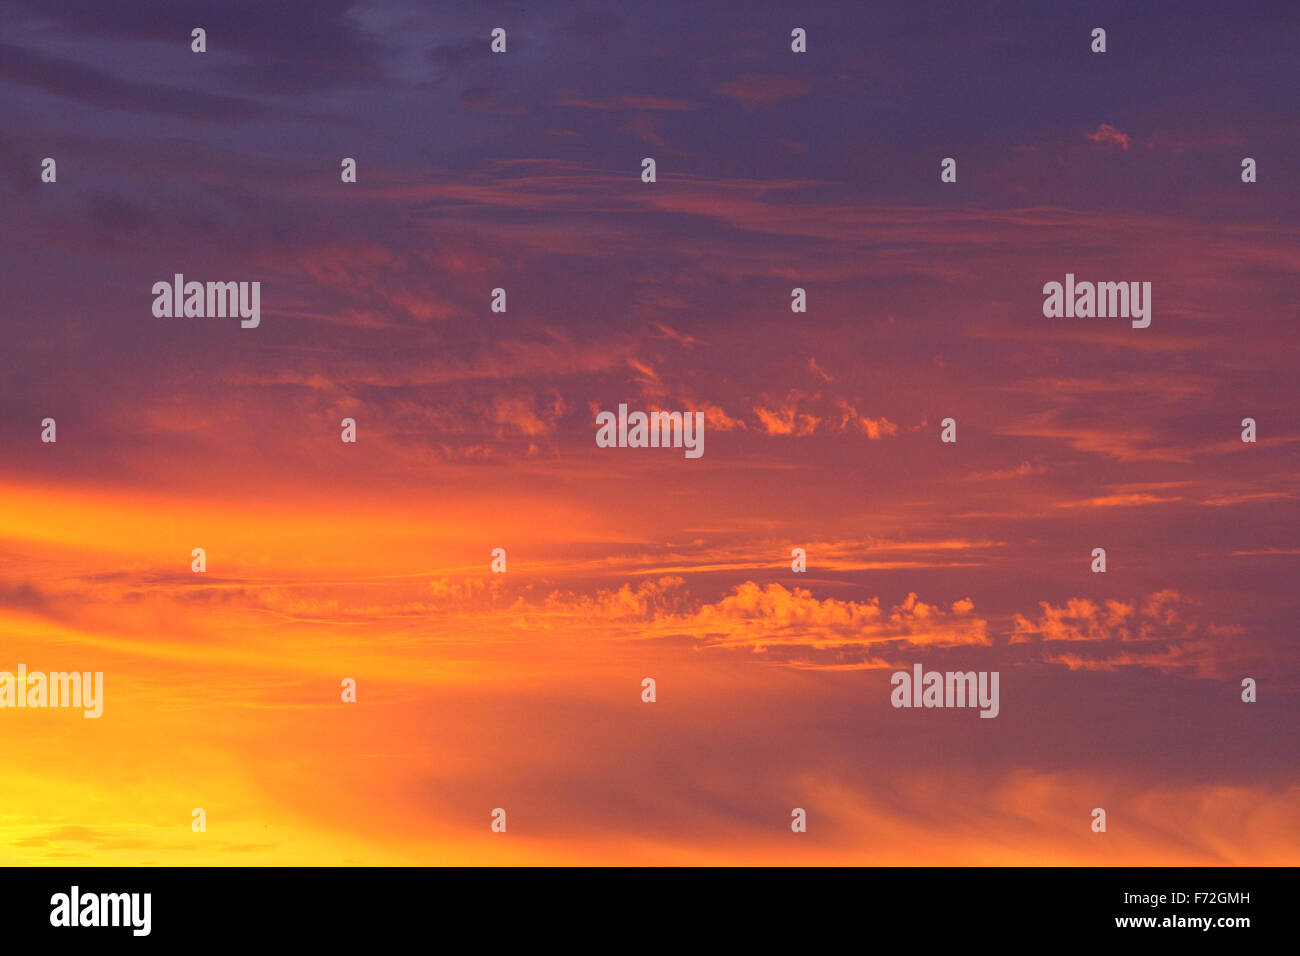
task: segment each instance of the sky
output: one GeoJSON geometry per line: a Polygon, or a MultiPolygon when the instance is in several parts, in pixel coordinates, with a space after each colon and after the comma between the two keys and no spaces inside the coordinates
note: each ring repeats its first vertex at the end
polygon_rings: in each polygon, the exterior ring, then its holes
{"type": "Polygon", "coordinates": [[[1300,862],[1300,659],[1296,649],[1300,402],[1294,350],[1300,249],[1294,3],[473,3],[359,2],[9,0],[0,4],[0,323],[0,671],[103,671],[103,717],[68,709],[1,709],[0,864],[1293,865],[1300,862]],[[1000,673],[1000,713],[891,707],[891,673],[924,669],[1000,673]],[[705,451],[596,447],[595,413],[619,408],[703,412],[705,451]],[[261,322],[153,315],[153,283],[187,280],[261,282],[261,322]],[[1150,281],[1152,320],[1044,317],[1044,283],[1150,281]],[[206,29],[207,53],[191,52],[192,28],[206,29]]]}

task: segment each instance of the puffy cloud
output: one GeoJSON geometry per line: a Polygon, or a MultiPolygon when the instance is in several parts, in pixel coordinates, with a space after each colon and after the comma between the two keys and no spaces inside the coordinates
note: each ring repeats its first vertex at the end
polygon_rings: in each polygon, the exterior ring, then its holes
{"type": "Polygon", "coordinates": [[[1087,140],[1098,145],[1108,147],[1118,147],[1122,150],[1128,150],[1130,143],[1130,137],[1109,124],[1101,123],[1095,132],[1084,134],[1087,140]]]}
{"type": "Polygon", "coordinates": [[[1129,602],[1110,600],[1098,603],[1086,598],[1073,598],[1060,605],[1040,601],[1041,614],[1037,618],[1013,615],[1010,644],[1042,643],[1041,660],[1075,670],[1112,671],[1127,667],[1150,667],[1166,673],[1197,677],[1231,677],[1249,661],[1256,659],[1242,641],[1245,631],[1239,626],[1202,622],[1197,615],[1200,604],[1171,589],[1165,589],[1129,602]],[[1052,646],[1064,643],[1073,645],[1067,650],[1052,646]]]}
{"type": "Polygon", "coordinates": [[[763,586],[748,580],[718,602],[703,605],[686,621],[705,643],[733,646],[744,645],[760,651],[774,645],[851,646],[863,647],[891,642],[946,646],[990,643],[986,621],[973,615],[973,602],[967,597],[947,607],[921,602],[913,592],[900,604],[883,611],[878,596],[862,602],[815,597],[810,590],[798,587],[790,588],[774,582],[763,586]]]}
{"type": "Polygon", "coordinates": [[[852,405],[844,399],[840,398],[835,403],[841,414],[839,428],[846,430],[855,429],[867,435],[869,439],[875,440],[887,436],[897,435],[899,431],[898,425],[883,417],[873,419],[863,415],[852,405]]]}
{"type": "Polygon", "coordinates": [[[773,409],[755,405],[754,410],[765,433],[769,435],[787,435],[804,436],[813,434],[822,418],[800,411],[794,405],[784,405],[773,409]]]}

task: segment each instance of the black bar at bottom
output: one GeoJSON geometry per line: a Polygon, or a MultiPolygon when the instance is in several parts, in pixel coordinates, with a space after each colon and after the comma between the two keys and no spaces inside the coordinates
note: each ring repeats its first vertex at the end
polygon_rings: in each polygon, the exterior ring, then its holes
{"type": "Polygon", "coordinates": [[[902,931],[925,951],[935,943],[1096,939],[1231,945],[1286,932],[1295,876],[1293,868],[1159,868],[1089,869],[1029,868],[625,869],[279,868],[0,868],[0,918],[5,938],[143,944],[188,942],[282,941],[296,945],[354,940],[373,944],[415,939],[457,948],[475,942],[592,942],[615,947],[655,945],[673,948],[710,939],[732,946],[749,937],[768,946],[787,941],[800,947],[844,933],[866,945],[902,931]]]}

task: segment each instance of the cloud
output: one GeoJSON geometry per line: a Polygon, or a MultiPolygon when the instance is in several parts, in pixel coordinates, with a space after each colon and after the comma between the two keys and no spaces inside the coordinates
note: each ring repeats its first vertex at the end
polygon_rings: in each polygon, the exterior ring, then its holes
{"type": "Polygon", "coordinates": [[[747,580],[718,601],[704,604],[691,613],[657,621],[659,628],[693,635],[692,640],[709,649],[750,652],[771,662],[799,669],[877,669],[897,667],[912,649],[991,645],[986,620],[974,614],[973,601],[964,598],[948,605],[926,603],[910,592],[902,603],[885,609],[878,598],[862,601],[815,597],[810,590],[773,582],[763,585],[747,580]]]}
{"type": "Polygon", "coordinates": [[[661,322],[652,322],[651,324],[662,333],[664,337],[677,342],[687,348],[691,348],[695,345],[700,343],[700,340],[689,334],[681,332],[661,322]]]}
{"type": "Polygon", "coordinates": [[[445,71],[439,80],[446,79],[454,72],[463,70],[472,64],[489,60],[492,55],[489,45],[476,37],[467,37],[453,43],[443,43],[435,46],[426,51],[425,57],[428,63],[440,67],[445,71]]]}
{"type": "Polygon", "coordinates": [[[484,86],[474,86],[461,91],[459,97],[460,101],[466,108],[482,112],[506,115],[523,115],[527,112],[521,106],[503,107],[499,101],[499,90],[484,86]]]}
{"type": "Polygon", "coordinates": [[[272,93],[300,93],[378,83],[387,46],[363,30],[355,15],[355,0],[318,0],[312,4],[310,18],[303,18],[291,0],[225,0],[217,5],[198,0],[137,0],[121,8],[89,0],[67,0],[56,5],[34,0],[10,0],[9,7],[25,11],[36,35],[65,34],[83,41],[87,38],[119,44],[144,42],[189,53],[190,29],[200,25],[207,31],[210,54],[224,83],[272,93]]]}
{"type": "Polygon", "coordinates": [[[1187,131],[1176,130],[1172,131],[1158,131],[1150,135],[1145,144],[1147,149],[1166,149],[1179,153],[1195,150],[1209,150],[1227,147],[1239,147],[1245,145],[1246,140],[1236,133],[1226,132],[1209,132],[1201,130],[1187,131]]]}
{"type": "Polygon", "coordinates": [[[963,476],[966,481],[1004,481],[1009,479],[1026,477],[1045,473],[1046,468],[1032,464],[1028,461],[1022,461],[1018,466],[1008,469],[998,469],[987,471],[978,471],[970,472],[963,476]]]}
{"type": "Polygon", "coordinates": [[[1085,134],[1085,138],[1089,141],[1100,146],[1111,148],[1118,146],[1122,150],[1128,150],[1130,143],[1129,136],[1107,123],[1101,123],[1095,132],[1085,134]]]}
{"type": "Polygon", "coordinates": [[[81,65],[73,61],[50,56],[9,44],[0,43],[0,81],[25,85],[104,109],[163,114],[199,121],[234,124],[281,115],[280,111],[246,99],[165,85],[124,80],[103,71],[81,65]]]}
{"type": "Polygon", "coordinates": [[[557,105],[596,111],[616,112],[623,111],[666,111],[679,112],[700,109],[702,104],[690,101],[650,95],[619,94],[600,99],[573,92],[560,95],[555,101],[557,105]]]}
{"type": "Polygon", "coordinates": [[[1244,628],[1200,621],[1200,604],[1169,588],[1148,595],[1144,600],[1096,602],[1086,598],[1073,598],[1060,605],[1040,601],[1041,614],[1035,618],[1019,614],[1013,616],[1010,644],[1042,643],[1044,662],[1064,665],[1072,670],[1112,671],[1129,667],[1151,668],[1168,674],[1222,679],[1234,675],[1239,667],[1254,656],[1243,643],[1244,628]],[[1053,645],[1072,644],[1068,650],[1053,645]]]}
{"type": "Polygon", "coordinates": [[[762,429],[767,435],[780,436],[804,436],[813,434],[822,418],[798,410],[794,404],[787,404],[772,408],[761,406],[754,406],[753,410],[758,417],[762,429]]]}
{"type": "Polygon", "coordinates": [[[899,432],[899,426],[883,417],[877,418],[869,418],[861,413],[847,401],[841,398],[836,400],[835,404],[841,413],[839,428],[843,430],[856,430],[866,434],[869,439],[877,440],[887,436],[896,436],[899,432]]]}
{"type": "Polygon", "coordinates": [[[836,381],[834,377],[817,363],[815,357],[810,357],[808,363],[808,370],[821,379],[826,382],[831,382],[836,381]]]}
{"type": "Polygon", "coordinates": [[[1075,450],[1121,461],[1153,461],[1182,462],[1188,460],[1189,450],[1164,445],[1159,441],[1163,436],[1155,430],[1144,425],[1125,426],[1117,422],[1107,429],[1088,424],[1074,424],[1061,421],[1066,414],[1060,409],[1049,409],[1044,411],[1025,415],[1016,423],[1000,426],[999,430],[1002,434],[1062,441],[1075,450]]]}
{"type": "Polygon", "coordinates": [[[899,426],[884,417],[873,418],[863,414],[847,399],[839,397],[830,400],[828,408],[814,412],[810,406],[822,401],[822,396],[816,393],[809,395],[797,390],[791,390],[783,400],[766,396],[752,408],[758,418],[758,427],[767,435],[804,437],[812,435],[818,431],[860,432],[872,440],[899,434],[899,426]]]}
{"type": "Polygon", "coordinates": [[[1159,496],[1142,493],[1125,493],[1093,497],[1083,500],[1058,502],[1056,507],[1063,508],[1127,507],[1154,504],[1172,503],[1182,501],[1182,496],[1159,496]]]}
{"type": "Polygon", "coordinates": [[[549,408],[542,409],[540,415],[535,406],[535,399],[531,396],[502,396],[494,398],[492,414],[493,421],[507,432],[536,437],[555,434],[558,419],[565,412],[565,402],[557,395],[549,408]]]}
{"type": "Polygon", "coordinates": [[[688,409],[704,412],[706,425],[711,429],[724,432],[736,430],[747,430],[747,425],[742,419],[731,417],[722,407],[707,401],[687,398],[684,403],[688,409]]]}
{"type": "Polygon", "coordinates": [[[724,96],[742,103],[749,107],[763,106],[789,99],[794,99],[807,95],[813,88],[814,82],[811,78],[783,76],[768,74],[745,75],[718,87],[718,92],[724,96]]]}

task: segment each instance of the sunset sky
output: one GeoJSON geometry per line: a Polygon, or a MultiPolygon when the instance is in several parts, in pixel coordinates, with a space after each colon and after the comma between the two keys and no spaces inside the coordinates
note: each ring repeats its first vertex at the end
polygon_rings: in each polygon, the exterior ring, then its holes
{"type": "Polygon", "coordinates": [[[0,671],[104,671],[103,718],[68,709],[0,709],[0,864],[1300,864],[1300,391],[1296,344],[1300,266],[1300,124],[1294,3],[507,3],[10,0],[0,3],[0,305],[0,671]],[[925,668],[1000,672],[1000,715],[890,707],[891,672],[925,668]],[[595,415],[619,407],[705,412],[705,452],[595,447],[595,415]],[[197,281],[261,281],[261,322],[153,316],[151,286],[178,273],[197,281]],[[1152,320],[1043,317],[1043,285],[1069,273],[1083,280],[1152,282],[1152,320]],[[507,29],[508,53],[489,53],[492,28],[507,29]],[[340,182],[341,158],[357,159],[358,182],[340,182]],[[1107,29],[1107,53],[1089,52],[1092,28],[1107,29]],[[957,159],[958,182],[940,183],[942,158],[957,159]],[[791,288],[807,289],[808,312],[791,313],[791,288]],[[808,573],[791,572],[791,548],[807,549],[808,573]],[[790,832],[793,807],[807,809],[808,833],[790,832]],[[190,52],[192,28],[206,28],[208,53],[190,52]],[[807,29],[808,53],[790,51],[792,28],[807,29]],[[57,160],[57,183],[40,182],[42,158],[57,160]],[[489,832],[495,807],[508,811],[507,833],[489,832]],[[1242,678],[1258,681],[1258,702],[1241,702],[1242,678]],[[1258,182],[1241,182],[1242,158],[1257,160],[1258,182]],[[357,443],[339,440],[343,417],[357,421],[357,443]],[[657,160],[657,183],[641,182],[642,158],[657,160]],[[641,702],[642,678],[656,678],[658,701],[641,702]],[[507,289],[508,312],[489,310],[495,287],[507,289]],[[940,421],[952,417],[958,442],[940,443],[940,421]]]}

